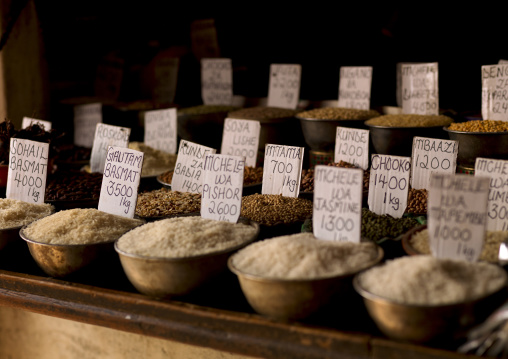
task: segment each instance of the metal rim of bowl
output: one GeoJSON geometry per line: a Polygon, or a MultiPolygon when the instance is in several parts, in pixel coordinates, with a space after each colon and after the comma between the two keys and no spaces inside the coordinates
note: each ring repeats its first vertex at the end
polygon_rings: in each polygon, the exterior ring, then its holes
{"type": "Polygon", "coordinates": [[[496,132],[476,132],[464,131],[452,130],[445,126],[445,127],[442,128],[447,132],[456,134],[475,135],[487,136],[500,135],[508,135],[508,131],[496,132]]]}
{"type": "Polygon", "coordinates": [[[57,248],[81,248],[88,247],[96,245],[105,245],[109,243],[110,244],[114,243],[117,239],[110,240],[106,241],[90,243],[85,243],[63,244],[59,244],[39,242],[29,238],[25,235],[24,230],[28,225],[26,225],[20,228],[19,234],[22,239],[28,243],[37,245],[41,246],[57,248]]]}
{"type": "Polygon", "coordinates": [[[427,224],[423,224],[425,225],[418,226],[413,228],[408,231],[402,236],[401,243],[404,250],[408,255],[418,255],[425,254],[416,250],[412,245],[410,241],[410,240],[414,234],[423,230],[427,228],[427,224]]]}
{"type": "Polygon", "coordinates": [[[179,262],[194,261],[199,259],[211,257],[224,254],[231,252],[231,253],[255,241],[259,234],[260,227],[258,223],[254,221],[248,220],[248,225],[253,226],[256,230],[252,237],[245,241],[237,245],[217,251],[191,256],[179,257],[161,257],[145,256],[126,252],[118,248],[118,242],[120,238],[117,238],[114,242],[114,248],[117,253],[124,256],[136,259],[153,262],[159,262],[163,261],[168,262],[179,262]]]}
{"type": "Polygon", "coordinates": [[[360,123],[368,120],[370,119],[346,119],[348,118],[340,119],[331,119],[315,118],[311,118],[305,117],[295,116],[295,118],[306,121],[315,122],[325,122],[346,121],[350,122],[357,121],[360,123]]]}
{"type": "Polygon", "coordinates": [[[377,255],[372,261],[366,263],[359,269],[350,272],[339,274],[332,274],[315,278],[301,279],[266,277],[258,275],[252,274],[247,273],[242,271],[234,266],[233,261],[235,255],[232,255],[228,260],[228,267],[235,275],[240,276],[252,281],[262,282],[269,283],[304,283],[315,282],[323,280],[329,280],[335,278],[344,278],[356,275],[356,274],[376,265],[383,259],[384,255],[384,251],[381,246],[376,245],[377,255]]]}
{"type": "Polygon", "coordinates": [[[360,278],[363,273],[359,273],[354,276],[353,281],[353,286],[355,290],[362,298],[375,302],[381,302],[390,305],[394,305],[401,306],[409,308],[416,308],[426,309],[454,307],[462,305],[472,304],[487,298],[506,289],[505,287],[508,283],[508,276],[504,270],[499,266],[500,273],[505,273],[505,277],[504,284],[502,285],[496,290],[492,292],[464,301],[440,304],[416,304],[406,303],[398,301],[375,294],[369,291],[362,286],[360,282],[360,278]]]}

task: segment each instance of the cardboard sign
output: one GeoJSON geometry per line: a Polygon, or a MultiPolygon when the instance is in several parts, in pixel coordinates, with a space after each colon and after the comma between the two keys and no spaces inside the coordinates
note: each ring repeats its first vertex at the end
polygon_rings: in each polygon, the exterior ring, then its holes
{"type": "Polygon", "coordinates": [[[431,173],[450,173],[452,174],[456,172],[456,166],[458,150],[459,145],[458,141],[419,137],[415,136],[413,139],[412,158],[411,187],[415,189],[428,189],[430,180],[431,173]]]}
{"type": "Polygon", "coordinates": [[[402,84],[402,104],[403,112],[407,114],[439,115],[438,73],[438,63],[425,63],[423,64],[404,64],[401,66],[402,84]]]}
{"type": "Polygon", "coordinates": [[[216,220],[236,223],[240,215],[242,196],[244,171],[245,165],[245,158],[237,156],[233,156],[218,154],[213,154],[205,156],[202,196],[201,201],[201,217],[216,220]]]}
{"type": "Polygon", "coordinates": [[[369,184],[368,205],[370,210],[375,213],[382,215],[387,214],[400,219],[403,215],[407,206],[407,202],[411,164],[411,159],[407,157],[375,154],[371,156],[371,164],[369,184]]]}
{"type": "Polygon", "coordinates": [[[110,146],[124,147],[128,147],[129,138],[131,129],[129,128],[98,123],[96,126],[96,130],[92,149],[90,162],[91,172],[103,173],[105,163],[106,155],[110,146]]]}
{"type": "Polygon", "coordinates": [[[25,139],[11,138],[10,143],[9,164],[6,191],[6,198],[15,199],[30,203],[40,204],[44,203],[47,173],[49,144],[29,140],[25,139]]]}
{"type": "Polygon", "coordinates": [[[233,85],[232,64],[231,59],[225,58],[218,59],[208,58],[201,59],[201,82],[202,100],[205,105],[231,105],[233,94],[233,85]]]}
{"type": "Polygon", "coordinates": [[[300,188],[301,176],[304,152],[304,147],[297,147],[280,145],[266,144],[265,151],[262,190],[262,194],[273,194],[277,195],[281,194],[288,197],[298,197],[300,188]]]}
{"type": "Polygon", "coordinates": [[[498,65],[494,65],[482,66],[482,118],[497,121],[508,121],[508,64],[500,64],[498,65]]]}
{"type": "Polygon", "coordinates": [[[173,104],[176,94],[179,65],[179,58],[171,58],[163,57],[156,62],[153,69],[153,85],[151,88],[151,94],[152,98],[156,103],[163,104],[173,104]]]}
{"type": "Polygon", "coordinates": [[[477,158],[475,164],[475,176],[486,177],[490,178],[489,187],[488,205],[487,228],[488,231],[504,231],[508,230],[508,161],[504,160],[481,158],[477,158]]]}
{"type": "Polygon", "coordinates": [[[93,104],[78,105],[74,107],[74,144],[81,147],[92,148],[97,124],[102,122],[102,103],[91,103],[93,104]]]}
{"type": "Polygon", "coordinates": [[[223,134],[221,148],[221,154],[240,156],[246,157],[246,166],[256,167],[257,158],[261,126],[259,121],[253,120],[245,120],[226,118],[224,124],[223,134]]]}
{"type": "Polygon", "coordinates": [[[338,163],[340,160],[351,163],[365,170],[368,170],[369,160],[369,130],[348,128],[337,126],[334,162],[338,163]]]}
{"type": "Polygon", "coordinates": [[[172,179],[172,190],[175,191],[197,193],[202,193],[204,162],[206,155],[217,153],[215,149],[184,140],[181,139],[177,159],[175,166],[174,173],[172,179]]]}
{"type": "Polygon", "coordinates": [[[23,117],[22,124],[22,129],[28,128],[29,127],[33,124],[38,124],[46,131],[50,131],[52,128],[52,123],[48,121],[45,121],[37,119],[27,117],[23,117]]]}
{"type": "Polygon", "coordinates": [[[370,104],[371,88],[373,68],[369,66],[361,67],[350,67],[344,66],[340,68],[338,107],[361,109],[367,110],[370,109],[370,104]]]}
{"type": "Polygon", "coordinates": [[[270,68],[269,89],[267,107],[275,107],[291,109],[296,109],[299,101],[301,74],[301,65],[289,64],[272,64],[270,68]]]}
{"type": "Polygon", "coordinates": [[[175,108],[168,109],[148,111],[145,112],[145,126],[144,143],[148,146],[168,153],[175,154],[177,145],[177,112],[175,108]]]}
{"type": "Polygon", "coordinates": [[[137,200],[137,196],[144,156],[143,152],[121,147],[110,146],[107,151],[99,201],[98,209],[104,212],[130,218],[134,217],[137,200]]]}
{"type": "Polygon", "coordinates": [[[363,182],[363,169],[340,168],[333,166],[316,165],[314,175],[313,218],[313,233],[318,239],[345,241],[356,242],[360,242],[361,236],[361,225],[363,182]]]}
{"type": "Polygon", "coordinates": [[[430,247],[433,255],[438,258],[462,259],[469,261],[475,261],[479,258],[483,245],[486,230],[487,214],[487,202],[489,190],[489,178],[473,176],[462,174],[439,174],[431,174],[428,202],[428,227],[430,247]]]}

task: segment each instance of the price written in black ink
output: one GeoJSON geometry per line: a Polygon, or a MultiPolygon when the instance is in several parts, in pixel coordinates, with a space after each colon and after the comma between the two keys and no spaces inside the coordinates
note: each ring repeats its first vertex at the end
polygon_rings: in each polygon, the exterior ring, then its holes
{"type": "Polygon", "coordinates": [[[275,160],[270,160],[273,165],[273,173],[276,174],[274,173],[284,174],[282,182],[283,182],[283,186],[288,188],[290,192],[295,192],[296,188],[297,180],[293,179],[292,178],[291,174],[293,171],[293,164],[291,163],[287,163],[275,160]]]}

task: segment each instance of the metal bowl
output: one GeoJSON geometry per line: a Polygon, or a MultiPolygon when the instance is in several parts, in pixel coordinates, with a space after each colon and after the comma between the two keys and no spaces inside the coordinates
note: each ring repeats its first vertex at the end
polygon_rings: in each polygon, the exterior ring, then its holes
{"type": "Polygon", "coordinates": [[[114,256],[114,240],[105,242],[89,244],[48,244],[35,241],[27,237],[24,233],[25,226],[23,226],[19,232],[19,236],[27,243],[30,253],[37,264],[46,274],[52,277],[61,278],[75,274],[96,263],[100,263],[110,257],[114,256]]]}
{"type": "Polygon", "coordinates": [[[175,296],[182,296],[188,294],[209,280],[223,272],[227,267],[227,260],[232,253],[254,241],[259,233],[259,225],[255,222],[240,217],[239,223],[244,223],[253,226],[256,230],[255,234],[250,239],[239,245],[224,250],[206,254],[194,256],[174,258],[156,257],[149,257],[132,254],[123,251],[119,249],[116,241],[114,247],[119,256],[122,266],[127,277],[134,287],[140,292],[146,295],[157,298],[167,298],[175,296]]]}
{"type": "Polygon", "coordinates": [[[443,129],[447,132],[450,139],[455,140],[459,142],[457,159],[457,163],[463,166],[470,167],[474,167],[477,156],[478,157],[497,159],[508,159],[508,132],[475,132],[455,131],[444,127],[443,129]]]}
{"type": "Polygon", "coordinates": [[[353,278],[353,285],[357,293],[362,296],[367,311],[382,333],[392,339],[417,343],[425,343],[460,340],[466,336],[467,330],[485,319],[493,309],[498,307],[506,298],[506,287],[504,286],[496,292],[473,300],[445,305],[412,305],[400,303],[376,295],[368,291],[361,286],[359,278],[361,273],[353,278]]]}
{"type": "Polygon", "coordinates": [[[269,317],[284,320],[298,320],[306,318],[313,314],[336,298],[339,302],[355,293],[352,286],[352,280],[355,274],[377,264],[383,259],[384,253],[381,247],[377,247],[377,257],[369,263],[365,263],[357,272],[306,280],[269,278],[253,275],[243,272],[234,266],[232,262],[233,256],[228,260],[228,267],[237,276],[243,292],[248,302],[256,312],[269,317]]]}

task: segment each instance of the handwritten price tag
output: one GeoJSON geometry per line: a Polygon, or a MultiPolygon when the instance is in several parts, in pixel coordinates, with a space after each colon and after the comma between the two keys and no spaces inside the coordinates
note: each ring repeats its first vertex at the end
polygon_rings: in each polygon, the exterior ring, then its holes
{"type": "Polygon", "coordinates": [[[98,123],[96,126],[96,130],[90,160],[91,172],[96,172],[103,173],[106,155],[109,147],[111,146],[128,147],[129,138],[131,129],[129,128],[98,123]]]}
{"type": "Polygon", "coordinates": [[[335,155],[334,160],[337,162],[343,161],[351,163],[365,170],[368,170],[369,160],[369,130],[355,129],[342,127],[338,126],[336,134],[335,155]]]}
{"type": "Polygon", "coordinates": [[[425,63],[423,64],[403,64],[401,68],[402,76],[402,104],[403,112],[407,114],[439,115],[438,73],[438,63],[425,63]]]}
{"type": "Polygon", "coordinates": [[[433,255],[439,258],[463,259],[469,261],[476,261],[480,256],[485,236],[487,216],[487,202],[489,190],[489,178],[458,174],[439,174],[431,174],[428,202],[428,225],[430,245],[433,255]]]}
{"type": "Polygon", "coordinates": [[[356,242],[360,242],[361,234],[361,218],[363,183],[363,170],[359,169],[341,168],[333,166],[327,166],[319,165],[315,167],[314,177],[315,185],[313,201],[313,232],[316,237],[321,239],[332,240],[356,242]]]}
{"type": "Polygon", "coordinates": [[[268,101],[267,103],[269,107],[275,107],[292,109],[296,109],[298,104],[299,99],[301,75],[301,65],[289,64],[272,64],[270,67],[269,90],[268,95],[268,101]]]}
{"type": "Polygon", "coordinates": [[[49,144],[24,139],[10,138],[10,144],[9,163],[7,184],[6,191],[6,198],[15,199],[31,203],[40,204],[44,202],[46,184],[49,144]]]}
{"type": "Polygon", "coordinates": [[[74,144],[81,147],[92,148],[97,124],[102,122],[102,103],[91,103],[93,104],[78,105],[74,107],[74,144]]]}
{"type": "Polygon", "coordinates": [[[245,120],[226,118],[224,124],[223,137],[222,139],[221,154],[240,156],[245,157],[247,166],[256,167],[259,139],[261,126],[259,121],[251,120],[245,120]]]}
{"type": "Polygon", "coordinates": [[[144,143],[148,146],[172,154],[176,154],[177,142],[177,113],[175,108],[170,109],[154,110],[145,112],[145,128],[144,143]]]}
{"type": "Polygon", "coordinates": [[[240,215],[241,204],[245,163],[245,158],[237,156],[231,156],[219,154],[213,154],[205,156],[203,186],[201,204],[201,217],[211,219],[236,223],[240,215]]]}
{"type": "Polygon", "coordinates": [[[508,121],[508,64],[500,64],[496,65],[482,66],[482,117],[485,119],[501,121],[508,121]]]}
{"type": "Polygon", "coordinates": [[[185,140],[181,140],[174,172],[172,179],[172,190],[181,192],[202,193],[203,185],[203,180],[204,162],[206,155],[215,154],[216,150],[212,148],[204,146],[185,140]]]}
{"type": "Polygon", "coordinates": [[[262,187],[262,194],[273,194],[277,195],[281,194],[288,197],[298,197],[300,188],[302,166],[304,151],[304,147],[297,147],[280,145],[266,144],[262,187]]]}
{"type": "Polygon", "coordinates": [[[232,103],[233,91],[232,66],[231,59],[225,58],[205,58],[201,60],[201,81],[202,97],[204,105],[229,105],[232,103]]]}
{"type": "Polygon", "coordinates": [[[361,67],[350,67],[344,66],[340,68],[339,94],[338,101],[338,106],[348,108],[363,109],[367,110],[370,109],[370,101],[372,77],[373,68],[369,66],[361,67]]]}
{"type": "Polygon", "coordinates": [[[101,211],[130,218],[134,217],[141,171],[144,158],[143,152],[121,147],[110,146],[107,151],[106,159],[98,207],[101,211]]]}
{"type": "Polygon", "coordinates": [[[24,129],[29,127],[33,124],[40,124],[45,131],[50,131],[52,127],[52,123],[48,121],[45,121],[37,119],[27,117],[23,117],[22,124],[22,128],[24,129]]]}
{"type": "Polygon", "coordinates": [[[383,215],[387,214],[398,219],[402,217],[407,206],[408,189],[411,166],[411,161],[409,157],[393,156],[374,154],[371,158],[371,166],[369,184],[368,206],[372,212],[383,215]]]}

